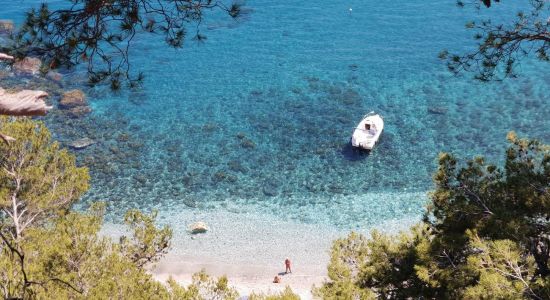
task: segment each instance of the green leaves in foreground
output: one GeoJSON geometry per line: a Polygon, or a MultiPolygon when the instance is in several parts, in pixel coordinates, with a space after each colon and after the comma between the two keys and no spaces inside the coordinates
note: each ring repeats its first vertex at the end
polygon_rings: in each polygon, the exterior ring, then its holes
{"type": "Polygon", "coordinates": [[[289,286],[286,286],[284,290],[278,293],[272,295],[256,294],[254,293],[250,295],[248,299],[251,300],[300,300],[299,296],[293,292],[289,286]]]}
{"type": "Polygon", "coordinates": [[[98,234],[103,220],[103,205],[96,205],[86,213],[71,212],[53,221],[53,226],[33,228],[26,237],[25,242],[18,245],[27,255],[27,267],[32,280],[42,284],[32,285],[27,295],[34,295],[39,298],[50,298],[55,294],[57,299],[78,298],[91,298],[95,299],[118,298],[146,299],[166,292],[162,284],[155,280],[121,251],[121,246],[105,237],[98,234]]]}
{"type": "Polygon", "coordinates": [[[431,202],[423,222],[407,232],[394,236],[373,232],[370,239],[354,233],[334,243],[329,270],[330,281],[317,290],[317,294],[326,299],[363,299],[375,297],[386,299],[421,298],[450,299],[550,299],[550,147],[534,140],[519,139],[511,132],[508,137],[510,145],[506,152],[506,159],[503,169],[488,163],[480,157],[462,164],[450,154],[439,155],[439,167],[434,176],[435,189],[431,194],[431,202]]]}
{"type": "Polygon", "coordinates": [[[122,236],[120,242],[122,249],[126,256],[130,258],[137,266],[142,267],[149,263],[157,262],[169,249],[172,236],[172,231],[168,226],[164,226],[162,229],[158,229],[154,223],[158,213],[155,211],[149,216],[144,214],[137,210],[131,210],[126,213],[124,220],[126,225],[133,229],[132,239],[122,236]]]}
{"type": "Polygon", "coordinates": [[[75,158],[66,149],[61,149],[59,144],[51,140],[51,135],[43,123],[24,118],[16,120],[6,117],[0,117],[0,126],[3,132],[15,139],[9,143],[0,143],[0,210],[3,214],[2,224],[7,234],[15,239],[21,238],[27,227],[39,224],[52,217],[60,210],[68,209],[89,187],[89,180],[88,169],[75,166],[75,158]]]}
{"type": "Polygon", "coordinates": [[[168,283],[171,294],[171,299],[213,299],[236,300],[239,296],[236,290],[229,286],[227,278],[224,276],[217,279],[210,277],[204,270],[193,275],[192,280],[192,284],[185,288],[179,285],[173,278],[169,278],[168,283]]]}

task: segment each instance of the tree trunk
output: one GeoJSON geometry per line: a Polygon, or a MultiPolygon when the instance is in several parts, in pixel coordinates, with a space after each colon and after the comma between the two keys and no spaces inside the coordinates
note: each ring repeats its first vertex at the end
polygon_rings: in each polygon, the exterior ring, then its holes
{"type": "Polygon", "coordinates": [[[543,236],[541,239],[536,239],[530,243],[532,243],[532,252],[536,262],[537,266],[537,273],[543,277],[550,275],[550,269],[548,265],[548,262],[550,258],[550,248],[546,239],[545,241],[543,236]]]}

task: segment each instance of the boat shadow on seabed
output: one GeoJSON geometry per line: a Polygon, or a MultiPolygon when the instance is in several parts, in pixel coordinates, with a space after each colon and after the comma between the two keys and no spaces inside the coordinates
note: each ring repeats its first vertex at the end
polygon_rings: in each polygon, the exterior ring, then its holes
{"type": "Polygon", "coordinates": [[[341,152],[341,153],[346,160],[353,161],[359,161],[367,158],[371,154],[371,150],[366,150],[361,148],[353,147],[350,140],[342,147],[341,152]]]}

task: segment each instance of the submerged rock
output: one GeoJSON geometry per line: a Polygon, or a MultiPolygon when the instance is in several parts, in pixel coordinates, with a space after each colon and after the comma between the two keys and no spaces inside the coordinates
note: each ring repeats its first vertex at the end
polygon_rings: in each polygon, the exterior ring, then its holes
{"type": "Polygon", "coordinates": [[[212,180],[217,183],[218,182],[224,181],[227,177],[227,175],[226,173],[222,171],[217,171],[219,172],[214,173],[212,177],[212,180]]]}
{"type": "Polygon", "coordinates": [[[430,107],[427,109],[428,113],[433,114],[440,114],[440,115],[448,113],[447,112],[447,108],[443,107],[439,107],[435,106],[437,107],[430,107]]]}
{"type": "Polygon", "coordinates": [[[42,64],[41,60],[39,58],[29,57],[25,57],[24,59],[17,61],[13,64],[13,69],[16,74],[21,75],[35,75],[39,73],[40,72],[40,68],[42,64]]]}
{"type": "Polygon", "coordinates": [[[228,163],[229,169],[234,172],[247,173],[248,169],[239,162],[239,161],[234,160],[229,162],[228,163]]]}
{"type": "Polygon", "coordinates": [[[9,72],[5,70],[0,70],[0,80],[5,79],[11,76],[10,72],[9,72]]]}
{"type": "Polygon", "coordinates": [[[14,28],[14,22],[11,20],[0,20],[0,34],[10,34],[13,32],[14,28]]]}
{"type": "Polygon", "coordinates": [[[59,107],[67,112],[70,117],[77,118],[87,114],[91,112],[91,108],[89,107],[87,103],[85,94],[80,90],[71,90],[63,94],[62,98],[59,103],[59,107]]]}
{"type": "Polygon", "coordinates": [[[244,148],[249,149],[253,149],[257,146],[255,144],[252,140],[245,138],[241,140],[241,146],[244,148]]]}
{"type": "Polygon", "coordinates": [[[205,222],[196,222],[191,224],[188,227],[189,232],[192,234],[206,233],[209,229],[205,222]]]}
{"type": "Polygon", "coordinates": [[[76,149],[78,150],[83,149],[96,143],[95,141],[89,138],[83,138],[74,141],[69,145],[71,148],[76,149]]]}
{"type": "Polygon", "coordinates": [[[135,175],[134,178],[137,182],[143,185],[144,184],[147,182],[147,177],[141,174],[137,174],[139,175],[135,175]]]}
{"type": "Polygon", "coordinates": [[[47,75],[46,73],[46,78],[50,79],[51,80],[56,82],[60,82],[61,81],[63,76],[62,75],[61,73],[53,71],[48,71],[47,75]]]}
{"type": "Polygon", "coordinates": [[[186,198],[182,199],[182,202],[187,206],[193,208],[197,208],[197,202],[192,198],[186,198]]]}
{"type": "Polygon", "coordinates": [[[271,186],[264,186],[262,190],[264,194],[265,195],[270,197],[274,197],[278,195],[278,190],[275,188],[271,186]]]}
{"type": "Polygon", "coordinates": [[[271,197],[277,196],[279,193],[278,189],[279,185],[279,183],[274,180],[266,180],[268,181],[264,182],[264,185],[262,189],[264,195],[271,197]]]}
{"type": "Polygon", "coordinates": [[[208,123],[202,126],[202,130],[206,132],[214,132],[216,129],[217,131],[218,125],[214,123],[208,123]]]}
{"type": "Polygon", "coordinates": [[[91,108],[87,106],[78,106],[80,107],[75,107],[68,110],[68,113],[70,117],[77,118],[85,115],[90,113],[91,112],[91,108]]]}
{"type": "Polygon", "coordinates": [[[80,90],[72,90],[64,93],[62,98],[59,103],[59,107],[63,109],[68,109],[80,106],[86,106],[87,104],[85,94],[80,90]]]}

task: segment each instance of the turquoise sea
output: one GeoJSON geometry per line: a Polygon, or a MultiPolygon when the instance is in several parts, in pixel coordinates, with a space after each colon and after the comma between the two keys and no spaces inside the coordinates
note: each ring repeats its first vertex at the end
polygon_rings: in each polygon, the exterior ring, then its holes
{"type": "MultiPolygon", "coordinates": [[[[331,226],[339,229],[366,228],[392,220],[417,219],[422,214],[439,151],[449,151],[465,159],[481,153],[493,161],[502,161],[508,130],[514,130],[520,135],[550,142],[550,74],[546,63],[524,61],[520,68],[520,78],[491,83],[478,83],[468,76],[454,77],[437,57],[440,50],[465,51],[476,46],[464,24],[469,20],[490,17],[497,20],[509,20],[521,6],[510,1],[479,11],[471,8],[459,9],[453,1],[311,1],[246,1],[247,16],[238,22],[218,15],[207,16],[201,28],[209,39],[199,44],[189,39],[183,49],[176,50],[163,46],[161,37],[142,34],[136,37],[131,54],[132,69],[146,74],[143,89],[113,93],[106,87],[86,88],[80,72],[65,75],[64,88],[82,88],[87,94],[94,113],[82,119],[67,119],[55,113],[45,118],[56,139],[68,143],[78,138],[90,137],[99,143],[77,153],[79,163],[90,167],[93,186],[80,205],[100,200],[109,202],[109,216],[118,216],[129,208],[200,212],[216,209],[237,213],[253,212],[287,220],[331,226]],[[368,111],[376,111],[384,117],[386,126],[380,143],[370,155],[356,152],[348,146],[352,128],[368,111]]],[[[40,2],[0,0],[0,19],[22,20],[24,10],[40,2]]],[[[65,1],[50,1],[56,6],[65,1]]]]}

